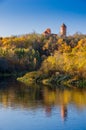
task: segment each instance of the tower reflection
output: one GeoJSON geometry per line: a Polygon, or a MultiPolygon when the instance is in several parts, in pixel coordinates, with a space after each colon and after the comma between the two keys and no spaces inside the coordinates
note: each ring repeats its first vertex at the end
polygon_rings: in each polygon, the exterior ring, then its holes
{"type": "Polygon", "coordinates": [[[68,115],[67,105],[63,104],[61,106],[61,116],[64,122],[65,120],[66,122],[68,115]]]}

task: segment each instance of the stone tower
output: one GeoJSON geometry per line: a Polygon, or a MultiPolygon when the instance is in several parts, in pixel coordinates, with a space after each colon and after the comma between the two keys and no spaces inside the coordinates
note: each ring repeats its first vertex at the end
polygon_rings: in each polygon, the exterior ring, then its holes
{"type": "Polygon", "coordinates": [[[67,28],[65,24],[63,23],[61,27],[60,28],[60,35],[64,37],[66,36],[66,34],[67,28]]]}

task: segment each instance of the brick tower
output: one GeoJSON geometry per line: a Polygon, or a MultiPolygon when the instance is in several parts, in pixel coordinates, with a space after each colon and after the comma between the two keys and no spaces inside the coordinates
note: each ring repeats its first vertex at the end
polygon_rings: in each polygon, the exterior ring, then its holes
{"type": "Polygon", "coordinates": [[[65,24],[63,23],[61,27],[60,28],[60,35],[64,37],[66,36],[66,34],[67,28],[65,24]]]}

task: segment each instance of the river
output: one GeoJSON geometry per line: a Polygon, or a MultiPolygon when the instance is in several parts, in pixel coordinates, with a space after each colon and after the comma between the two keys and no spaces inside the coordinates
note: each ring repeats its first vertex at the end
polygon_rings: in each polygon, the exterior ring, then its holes
{"type": "Polygon", "coordinates": [[[51,87],[54,89],[49,88],[45,86],[36,86],[36,85],[28,87],[21,83],[15,81],[15,82],[10,79],[5,81],[3,80],[0,81],[0,130],[86,130],[86,90],[76,89],[77,88],[72,89],[70,88],[66,89],[62,87],[63,88],[56,88],[58,89],[51,87]]]}

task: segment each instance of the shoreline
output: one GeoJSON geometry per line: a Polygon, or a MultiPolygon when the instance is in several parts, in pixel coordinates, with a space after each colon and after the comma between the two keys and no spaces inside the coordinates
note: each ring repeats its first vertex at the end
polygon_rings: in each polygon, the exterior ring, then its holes
{"type": "Polygon", "coordinates": [[[33,71],[35,72],[30,72],[25,74],[23,77],[17,78],[17,80],[24,83],[28,85],[35,84],[41,84],[45,85],[52,86],[52,85],[58,87],[56,86],[60,86],[73,87],[71,88],[75,87],[80,88],[85,88],[86,86],[86,80],[84,79],[74,79],[76,78],[69,75],[65,74],[67,75],[60,74],[57,76],[53,75],[55,76],[48,77],[48,75],[46,74],[42,74],[39,72],[33,71]]]}

